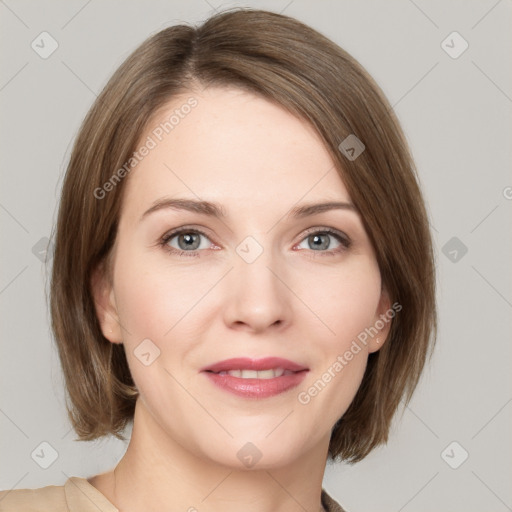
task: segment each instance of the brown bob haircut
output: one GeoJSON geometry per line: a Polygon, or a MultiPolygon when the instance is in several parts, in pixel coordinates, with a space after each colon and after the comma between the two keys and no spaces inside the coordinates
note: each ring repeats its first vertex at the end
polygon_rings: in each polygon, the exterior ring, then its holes
{"type": "Polygon", "coordinates": [[[138,394],[127,363],[123,344],[113,344],[103,336],[95,309],[91,279],[96,268],[111,276],[110,252],[115,240],[126,177],[100,200],[94,192],[131,158],[154,115],[178,94],[189,93],[200,87],[238,87],[271,101],[312,125],[330,153],[374,247],[382,281],[392,303],[398,302],[403,308],[393,319],[387,340],[379,351],[370,354],[361,386],[348,409],[333,427],[328,452],[330,460],[354,463],[364,458],[373,448],[387,441],[392,419],[402,400],[407,405],[434,346],[437,328],[435,296],[435,264],[427,214],[415,167],[402,131],[392,109],[378,85],[352,56],[321,34],[291,17],[271,12],[240,7],[216,14],[198,27],[183,25],[169,27],[151,36],[130,55],[115,72],[89,110],[75,141],[63,183],[56,228],[50,296],[51,320],[66,383],[68,413],[79,440],[91,440],[111,434],[124,441],[123,430],[132,419],[138,394]],[[348,158],[337,147],[352,133],[365,144],[365,150],[355,159],[348,158]]]}

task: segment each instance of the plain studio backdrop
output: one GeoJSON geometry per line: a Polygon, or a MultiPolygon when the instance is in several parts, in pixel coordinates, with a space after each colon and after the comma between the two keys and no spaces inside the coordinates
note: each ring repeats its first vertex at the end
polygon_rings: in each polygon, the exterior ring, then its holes
{"type": "Polygon", "coordinates": [[[168,26],[184,22],[199,23],[219,9],[240,5],[273,10],[299,19],[328,36],[355,57],[370,72],[387,95],[403,127],[415,158],[430,215],[438,268],[439,335],[436,350],[410,405],[395,419],[389,442],[356,465],[328,465],[323,483],[326,490],[351,512],[503,511],[512,509],[512,429],[511,342],[512,168],[512,72],[510,64],[512,5],[510,0],[450,1],[392,0],[220,2],[216,0],[132,1],[0,1],[1,72],[0,76],[1,134],[1,165],[0,216],[2,243],[0,285],[1,328],[0,489],[62,485],[69,475],[87,477],[113,467],[125,451],[125,444],[112,438],[94,442],[75,442],[66,414],[60,364],[51,336],[45,288],[45,252],[56,215],[60,188],[73,141],[83,117],[114,70],[148,36],[168,26]]]}

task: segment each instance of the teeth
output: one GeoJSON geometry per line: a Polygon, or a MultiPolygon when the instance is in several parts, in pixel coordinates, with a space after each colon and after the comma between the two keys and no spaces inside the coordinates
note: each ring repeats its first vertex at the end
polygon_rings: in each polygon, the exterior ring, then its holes
{"type": "Polygon", "coordinates": [[[229,375],[235,377],[247,379],[251,378],[264,379],[270,379],[284,375],[288,375],[294,373],[294,372],[280,368],[275,368],[277,369],[272,369],[260,371],[250,370],[239,370],[223,371],[219,372],[219,375],[229,375]]]}

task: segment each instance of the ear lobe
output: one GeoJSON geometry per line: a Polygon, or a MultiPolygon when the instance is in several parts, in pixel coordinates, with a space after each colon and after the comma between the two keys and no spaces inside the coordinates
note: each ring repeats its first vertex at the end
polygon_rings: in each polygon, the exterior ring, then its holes
{"type": "Polygon", "coordinates": [[[113,343],[122,343],[123,339],[116,306],[113,286],[105,274],[103,265],[100,265],[94,269],[91,278],[91,289],[94,300],[95,311],[104,337],[113,343]]]}
{"type": "Polygon", "coordinates": [[[392,318],[388,313],[391,309],[391,301],[387,290],[383,288],[382,290],[380,299],[376,314],[374,318],[374,322],[373,327],[378,331],[371,339],[368,345],[370,353],[378,351],[387,340],[391,328],[392,318]]]}

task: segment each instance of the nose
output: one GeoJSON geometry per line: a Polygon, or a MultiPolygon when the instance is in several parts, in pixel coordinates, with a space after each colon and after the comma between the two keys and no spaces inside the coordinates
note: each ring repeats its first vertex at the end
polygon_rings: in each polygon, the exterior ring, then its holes
{"type": "Polygon", "coordinates": [[[235,253],[233,260],[233,268],[228,274],[223,292],[225,298],[223,312],[225,324],[230,328],[248,332],[259,333],[271,328],[277,330],[282,330],[291,323],[291,298],[293,294],[286,284],[286,271],[272,255],[270,250],[265,250],[253,261],[235,253]]]}

